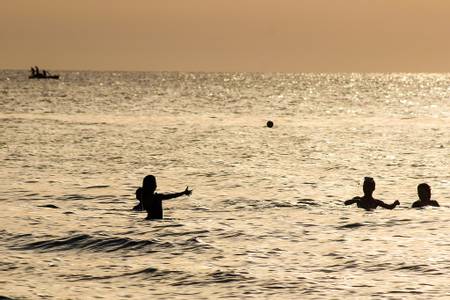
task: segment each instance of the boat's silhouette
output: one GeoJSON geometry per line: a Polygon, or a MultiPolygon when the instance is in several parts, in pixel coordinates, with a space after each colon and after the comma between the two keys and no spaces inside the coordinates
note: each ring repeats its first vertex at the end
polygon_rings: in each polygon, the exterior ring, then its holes
{"type": "Polygon", "coordinates": [[[58,79],[61,77],[58,75],[52,75],[48,72],[45,70],[42,71],[42,73],[36,65],[34,68],[32,66],[30,70],[31,72],[31,76],[30,74],[29,79],[58,79]]]}
{"type": "Polygon", "coordinates": [[[58,75],[46,75],[48,76],[40,75],[31,75],[30,74],[29,79],[58,79],[61,77],[58,75]]]}

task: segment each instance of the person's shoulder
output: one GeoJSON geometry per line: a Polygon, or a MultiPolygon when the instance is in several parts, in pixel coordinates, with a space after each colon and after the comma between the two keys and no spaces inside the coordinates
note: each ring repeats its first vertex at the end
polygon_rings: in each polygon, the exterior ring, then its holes
{"type": "Polygon", "coordinates": [[[142,203],[140,203],[138,204],[131,209],[135,211],[140,211],[144,210],[142,203]]]}
{"type": "Polygon", "coordinates": [[[439,207],[440,206],[438,202],[435,200],[431,200],[430,203],[431,206],[439,207]]]}
{"type": "Polygon", "coordinates": [[[361,200],[362,198],[360,196],[356,196],[346,201],[347,202],[357,202],[361,200]]]}
{"type": "Polygon", "coordinates": [[[385,205],[386,203],[384,201],[377,199],[373,199],[374,202],[378,205],[385,205]]]}
{"type": "Polygon", "coordinates": [[[420,200],[416,200],[415,203],[414,201],[411,207],[414,208],[418,208],[423,206],[422,202],[420,200]]]}
{"type": "Polygon", "coordinates": [[[358,203],[360,201],[360,197],[356,196],[357,197],[354,197],[348,200],[344,201],[345,206],[346,205],[350,205],[356,203],[358,203]]]}
{"type": "Polygon", "coordinates": [[[363,199],[364,198],[360,196],[356,196],[352,198],[346,201],[346,202],[357,203],[361,202],[363,199]]]}

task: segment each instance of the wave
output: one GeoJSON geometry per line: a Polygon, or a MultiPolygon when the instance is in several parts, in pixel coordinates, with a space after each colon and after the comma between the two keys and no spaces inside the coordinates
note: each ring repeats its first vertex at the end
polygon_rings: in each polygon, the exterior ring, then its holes
{"type": "Polygon", "coordinates": [[[336,227],[339,229],[349,229],[362,227],[367,225],[367,224],[356,222],[357,223],[352,223],[343,225],[336,227]]]}
{"type": "Polygon", "coordinates": [[[40,205],[37,207],[48,208],[58,209],[59,207],[53,204],[47,204],[43,205],[40,205]]]}
{"type": "Polygon", "coordinates": [[[446,273],[438,269],[432,268],[429,267],[429,265],[423,264],[407,265],[405,264],[395,269],[397,271],[407,271],[416,272],[420,274],[426,274],[426,273],[434,275],[443,275],[446,273]]]}
{"type": "Polygon", "coordinates": [[[175,273],[180,273],[177,271],[162,271],[152,267],[147,268],[135,271],[109,275],[97,276],[83,274],[77,275],[71,275],[65,276],[67,280],[73,282],[80,281],[103,280],[107,280],[116,278],[127,277],[141,276],[148,277],[153,277],[164,276],[168,274],[175,273]]]}
{"type": "Polygon", "coordinates": [[[158,242],[151,240],[135,240],[128,238],[107,237],[103,238],[94,237],[87,234],[77,234],[79,235],[74,235],[64,238],[56,238],[33,242],[11,247],[13,250],[36,250],[45,252],[75,250],[85,250],[97,252],[110,252],[122,250],[139,250],[143,249],[148,250],[158,242]]]}
{"type": "Polygon", "coordinates": [[[313,199],[307,198],[281,199],[263,199],[265,200],[248,199],[241,197],[233,199],[227,199],[222,202],[224,206],[228,209],[247,210],[281,208],[306,209],[310,209],[313,207],[317,207],[321,206],[319,202],[313,199]]]}
{"type": "Polygon", "coordinates": [[[182,271],[166,270],[162,270],[152,267],[147,267],[145,268],[134,271],[114,274],[100,275],[78,274],[65,275],[64,277],[70,282],[102,280],[108,280],[118,278],[128,277],[132,278],[137,277],[152,278],[157,279],[155,278],[167,279],[167,274],[174,282],[170,285],[175,286],[203,285],[210,284],[238,282],[240,283],[252,281],[256,279],[253,277],[232,271],[225,271],[219,270],[209,273],[202,274],[200,279],[191,273],[182,271]]]}
{"type": "Polygon", "coordinates": [[[221,283],[238,282],[242,283],[245,281],[250,281],[256,279],[253,277],[231,271],[224,271],[218,270],[208,274],[203,275],[204,278],[198,279],[194,279],[191,275],[185,278],[181,278],[176,282],[171,285],[177,286],[192,285],[199,285],[214,284],[221,283]]]}
{"type": "Polygon", "coordinates": [[[160,237],[165,236],[187,236],[185,235],[193,234],[197,235],[198,234],[202,234],[209,233],[209,231],[207,230],[197,230],[197,231],[179,232],[174,232],[160,233],[159,235],[160,237]]]}
{"type": "Polygon", "coordinates": [[[174,236],[176,237],[188,235],[184,238],[173,241],[162,241],[158,239],[146,240],[138,240],[127,237],[122,237],[94,236],[87,234],[76,234],[61,238],[46,238],[41,240],[30,242],[29,241],[35,239],[31,234],[23,235],[13,235],[9,234],[8,240],[14,243],[14,246],[9,246],[10,249],[17,250],[33,250],[43,252],[68,251],[75,250],[81,251],[102,252],[131,251],[141,251],[147,253],[157,252],[166,249],[173,248],[177,250],[184,250],[179,252],[187,251],[200,252],[214,247],[199,238],[198,233],[205,233],[209,231],[194,231],[192,232],[186,232],[178,234],[168,234],[165,236],[174,236]]]}
{"type": "Polygon", "coordinates": [[[84,188],[86,189],[96,189],[107,188],[111,186],[109,185],[94,185],[92,186],[88,186],[84,188]]]}

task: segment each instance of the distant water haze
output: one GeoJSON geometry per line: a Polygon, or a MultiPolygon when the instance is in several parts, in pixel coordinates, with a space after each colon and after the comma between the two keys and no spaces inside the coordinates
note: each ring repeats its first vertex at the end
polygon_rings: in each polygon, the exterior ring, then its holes
{"type": "Polygon", "coordinates": [[[16,299],[93,299],[100,296],[109,299],[211,299],[222,298],[291,299],[404,298],[443,299],[449,296],[448,273],[450,266],[450,183],[448,174],[450,141],[449,74],[289,74],[149,72],[60,72],[61,80],[30,80],[26,71],[0,71],[0,220],[0,296],[16,299]],[[136,203],[134,192],[148,173],[157,176],[158,192],[179,192],[188,186],[194,190],[192,196],[164,202],[166,220],[145,221],[146,213],[130,210],[136,203]],[[373,176],[377,184],[374,196],[390,203],[398,199],[402,204],[392,211],[379,208],[371,212],[343,205],[343,201],[362,193],[363,176],[373,176]],[[441,208],[409,209],[417,197],[416,186],[422,182],[428,182],[441,208]],[[266,126],[269,119],[275,124],[271,129],[266,126]]]}
{"type": "Polygon", "coordinates": [[[386,0],[366,1],[354,0],[338,1],[316,0],[275,0],[215,1],[202,0],[180,1],[173,0],[157,1],[134,0],[125,2],[100,0],[94,1],[17,0],[2,2],[0,13],[0,43],[2,47],[0,69],[24,69],[37,64],[51,69],[68,70],[114,70],[231,71],[294,72],[449,72],[450,32],[450,2],[445,0],[402,0],[394,1],[386,0]]]}

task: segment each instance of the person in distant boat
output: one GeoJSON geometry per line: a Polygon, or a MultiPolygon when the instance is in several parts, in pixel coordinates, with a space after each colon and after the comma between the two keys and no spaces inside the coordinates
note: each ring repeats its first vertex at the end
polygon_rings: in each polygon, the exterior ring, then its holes
{"type": "Polygon", "coordinates": [[[426,206],[431,206],[438,207],[440,206],[438,202],[434,200],[431,200],[431,190],[430,186],[426,183],[422,183],[417,186],[417,190],[419,199],[412,204],[412,208],[418,208],[426,206]]]}
{"type": "Polygon", "coordinates": [[[138,211],[143,211],[144,209],[142,198],[142,191],[143,191],[141,187],[140,187],[135,192],[136,198],[139,202],[135,207],[134,205],[133,210],[138,211]]]}
{"type": "Polygon", "coordinates": [[[43,77],[47,77],[48,73],[46,70],[43,70],[43,77]]]}
{"type": "Polygon", "coordinates": [[[147,211],[147,215],[146,219],[163,219],[163,208],[162,201],[171,199],[179,197],[185,195],[189,196],[192,194],[192,190],[189,190],[187,186],[184,191],[178,193],[166,194],[159,194],[155,192],[157,187],[156,180],[155,176],[151,175],[147,175],[143,180],[142,191],[140,197],[142,198],[141,201],[145,210],[147,211]]]}
{"type": "Polygon", "coordinates": [[[36,76],[35,70],[32,66],[30,69],[31,73],[31,76],[34,77],[36,76]]]}
{"type": "Polygon", "coordinates": [[[36,65],[35,67],[35,76],[40,76],[41,74],[38,67],[36,65]]]}
{"type": "Polygon", "coordinates": [[[380,200],[374,199],[372,195],[375,189],[375,182],[373,178],[369,177],[364,177],[363,189],[364,195],[361,197],[358,196],[344,202],[345,205],[351,205],[356,203],[359,208],[363,208],[369,210],[375,209],[379,206],[388,209],[393,209],[401,203],[397,200],[391,204],[387,204],[380,200]]]}

